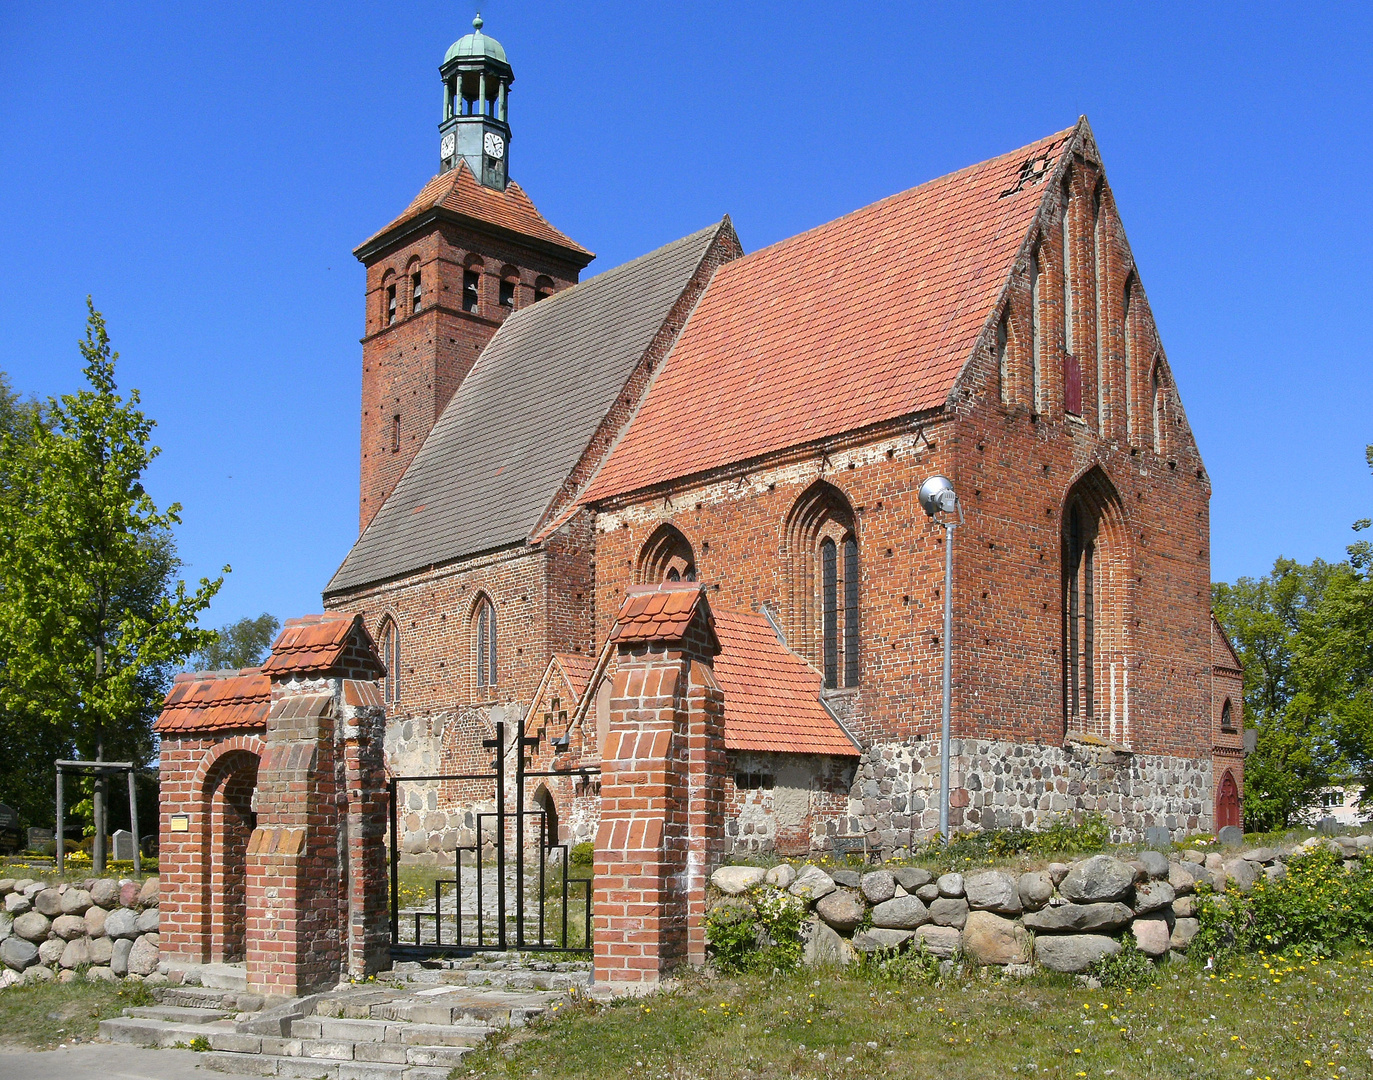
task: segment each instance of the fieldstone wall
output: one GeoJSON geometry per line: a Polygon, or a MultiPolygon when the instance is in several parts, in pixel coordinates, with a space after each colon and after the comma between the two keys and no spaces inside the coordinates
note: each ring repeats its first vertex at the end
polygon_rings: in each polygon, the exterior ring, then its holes
{"type": "Polygon", "coordinates": [[[96,878],[79,883],[52,884],[31,879],[0,879],[0,896],[4,904],[0,925],[0,989],[16,984],[50,980],[71,981],[83,974],[89,980],[135,979],[155,983],[167,981],[159,971],[159,878],[150,876],[141,883],[126,879],[96,878]]]}
{"type": "MultiPolygon", "coordinates": [[[[1175,841],[1213,830],[1213,771],[1211,759],[1135,754],[1097,740],[1066,741],[1063,745],[1040,745],[969,739],[951,740],[950,824],[956,828],[1044,827],[1062,816],[1098,812],[1110,823],[1113,843],[1139,842],[1150,827],[1165,827],[1175,841]]],[[[932,835],[938,826],[940,758],[939,739],[916,739],[870,746],[860,760],[844,818],[822,822],[811,845],[820,851],[831,847],[834,834],[865,835],[871,848],[899,858],[914,840],[932,835]]]]}
{"type": "Polygon", "coordinates": [[[754,889],[784,891],[806,904],[810,913],[803,930],[805,963],[844,966],[863,954],[886,950],[921,949],[941,960],[964,959],[978,964],[1029,969],[1032,963],[1057,972],[1084,973],[1097,961],[1119,951],[1128,935],[1143,953],[1157,959],[1186,949],[1200,928],[1193,892],[1203,880],[1219,892],[1247,893],[1262,876],[1276,881],[1287,874],[1285,859],[1321,844],[1328,844],[1348,862],[1373,857],[1373,836],[1315,838],[1290,847],[1207,853],[1187,849],[1173,859],[1151,849],[1127,860],[1103,854],[1072,863],[1052,863],[1040,870],[989,869],[939,875],[918,867],[828,871],[816,866],[722,866],[710,878],[720,906],[738,905],[740,896],[754,889]]]}

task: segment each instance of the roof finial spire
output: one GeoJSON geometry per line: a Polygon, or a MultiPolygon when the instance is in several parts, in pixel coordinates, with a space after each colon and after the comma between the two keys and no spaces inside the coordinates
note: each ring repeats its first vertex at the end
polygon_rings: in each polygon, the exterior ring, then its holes
{"type": "Polygon", "coordinates": [[[483,20],[479,11],[478,11],[475,16],[472,23],[475,32],[480,33],[484,24],[483,20]]]}

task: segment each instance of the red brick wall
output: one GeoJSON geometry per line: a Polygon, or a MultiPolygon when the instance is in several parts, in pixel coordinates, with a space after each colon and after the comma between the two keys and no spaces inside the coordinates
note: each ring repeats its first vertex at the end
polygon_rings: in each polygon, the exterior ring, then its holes
{"type": "Polygon", "coordinates": [[[532,247],[469,229],[437,223],[424,232],[380,251],[368,261],[364,326],[361,449],[360,532],[392,490],[472,364],[510,310],[533,303],[535,280],[546,276],[557,290],[578,282],[577,267],[532,247]],[[482,263],[477,311],[463,311],[463,274],[474,258],[482,263]],[[514,269],[519,278],[512,309],[499,304],[501,272],[514,269]],[[423,287],[420,312],[412,312],[409,270],[417,259],[423,287]],[[397,321],[386,324],[388,272],[397,286],[397,321]],[[393,450],[393,417],[400,416],[399,446],[393,450]]]}

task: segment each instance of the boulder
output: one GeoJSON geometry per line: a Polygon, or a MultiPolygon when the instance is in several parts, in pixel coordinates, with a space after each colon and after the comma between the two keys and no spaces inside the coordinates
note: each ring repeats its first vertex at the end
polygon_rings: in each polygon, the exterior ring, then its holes
{"type": "Polygon", "coordinates": [[[1251,890],[1261,872],[1260,865],[1243,858],[1236,858],[1225,861],[1224,867],[1229,883],[1233,885],[1238,892],[1247,893],[1251,890]]]}
{"type": "Polygon", "coordinates": [[[38,947],[30,941],[13,935],[0,943],[0,960],[6,967],[19,971],[23,971],[38,961],[38,947]]]}
{"type": "Polygon", "coordinates": [[[94,938],[104,936],[105,932],[105,922],[109,913],[103,908],[93,905],[86,910],[84,917],[87,935],[94,938]]]}
{"type": "Polygon", "coordinates": [[[1170,937],[1169,945],[1171,949],[1185,950],[1199,930],[1199,919],[1188,917],[1179,917],[1175,922],[1170,937]]]}
{"type": "Polygon", "coordinates": [[[1217,840],[1223,845],[1227,847],[1240,847],[1243,843],[1243,830],[1238,826],[1225,826],[1218,831],[1217,836],[1217,840]]]}
{"type": "Polygon", "coordinates": [[[956,956],[960,949],[962,936],[959,929],[952,926],[925,924],[916,930],[915,945],[939,959],[951,959],[956,956]]]}
{"type": "Polygon", "coordinates": [[[128,958],[128,973],[146,976],[157,971],[159,960],[159,951],[157,935],[150,934],[140,937],[135,941],[128,958]]]}
{"type": "Polygon", "coordinates": [[[56,976],[52,968],[42,965],[35,965],[24,972],[23,985],[35,985],[41,983],[49,983],[54,981],[56,976]]]}
{"type": "Polygon", "coordinates": [[[57,888],[45,888],[33,897],[33,906],[35,910],[50,918],[62,914],[62,895],[57,888]]]}
{"type": "Polygon", "coordinates": [[[836,890],[821,898],[816,905],[816,914],[830,926],[841,933],[851,933],[863,920],[866,913],[865,907],[855,894],[848,890],[836,890]]]}
{"type": "Polygon", "coordinates": [[[159,902],[159,877],[153,876],[146,879],[139,890],[138,903],[142,907],[157,906],[159,902]]]}
{"type": "Polygon", "coordinates": [[[871,904],[880,904],[894,897],[897,883],[892,873],[885,870],[877,870],[863,875],[860,882],[860,890],[865,900],[871,904]]]}
{"type": "Polygon", "coordinates": [[[1170,863],[1167,881],[1173,888],[1176,895],[1183,895],[1191,893],[1194,889],[1195,883],[1195,876],[1190,866],[1185,866],[1179,863],[1170,863]]]}
{"type": "Polygon", "coordinates": [[[1245,860],[1261,864],[1265,864],[1273,862],[1278,858],[1278,853],[1276,849],[1271,847],[1261,847],[1245,852],[1241,857],[1245,860]]]}
{"type": "Polygon", "coordinates": [[[1058,887],[1070,871],[1071,867],[1067,864],[1059,862],[1052,862],[1046,867],[1046,871],[1049,875],[1056,889],[1058,887]]]}
{"type": "Polygon", "coordinates": [[[112,959],[114,942],[106,936],[88,940],[88,946],[91,963],[97,965],[109,965],[112,959]]]}
{"type": "Polygon", "coordinates": [[[919,926],[930,921],[929,909],[918,897],[906,897],[894,898],[872,908],[872,922],[875,927],[888,929],[913,930],[919,926]]]}
{"type": "Polygon", "coordinates": [[[1159,917],[1137,918],[1131,925],[1130,929],[1140,950],[1150,956],[1157,957],[1164,955],[1170,949],[1171,928],[1165,918],[1159,917]]]}
{"type": "Polygon", "coordinates": [[[139,934],[155,932],[159,929],[159,912],[157,908],[149,908],[141,912],[137,919],[136,926],[139,934]]]}
{"type": "Polygon", "coordinates": [[[724,866],[716,870],[711,877],[711,883],[724,894],[732,896],[741,894],[765,881],[767,871],[761,867],[743,866],[724,866]]]}
{"type": "Polygon", "coordinates": [[[132,908],[136,906],[140,890],[140,886],[136,882],[128,881],[121,881],[119,888],[119,900],[121,907],[132,908]]]}
{"type": "Polygon", "coordinates": [[[1122,902],[1082,904],[1066,904],[1048,907],[1037,912],[1027,913],[1024,917],[1024,925],[1035,932],[1048,934],[1114,931],[1128,924],[1134,916],[1133,910],[1122,902]]]}
{"type": "Polygon", "coordinates": [[[970,908],[980,910],[990,910],[1005,914],[1019,914],[1023,909],[1015,876],[1002,871],[988,870],[971,873],[965,880],[965,894],[970,908]]]}
{"type": "Polygon", "coordinates": [[[12,915],[22,914],[29,911],[32,905],[29,899],[20,892],[12,892],[5,897],[5,912],[12,915]]]}
{"type": "Polygon", "coordinates": [[[967,900],[959,898],[945,898],[941,897],[930,904],[929,909],[931,920],[935,925],[954,928],[961,930],[965,926],[970,909],[967,900]]]}
{"type": "Polygon", "coordinates": [[[804,943],[802,957],[804,963],[809,966],[818,967],[830,966],[836,967],[849,965],[853,958],[853,947],[833,929],[817,917],[811,916],[803,930],[804,943]]]}
{"type": "Polygon", "coordinates": [[[90,893],[83,889],[77,888],[69,888],[60,896],[60,912],[64,915],[82,915],[91,905],[90,893]]]}
{"type": "Polygon", "coordinates": [[[53,938],[49,937],[38,945],[38,956],[39,962],[50,967],[58,964],[66,947],[66,941],[60,938],[53,938]]]}
{"type": "Polygon", "coordinates": [[[28,889],[35,884],[34,879],[24,878],[15,880],[13,887],[14,891],[28,896],[28,889]]]}
{"type": "Polygon", "coordinates": [[[73,969],[91,964],[90,963],[89,939],[82,937],[67,942],[60,960],[61,967],[65,969],[73,969]]]}
{"type": "Polygon", "coordinates": [[[1054,884],[1049,874],[1045,870],[1020,874],[1017,884],[1021,904],[1025,910],[1037,910],[1048,904],[1054,893],[1054,884]]]}
{"type": "Polygon", "coordinates": [[[964,955],[977,963],[993,965],[1021,964],[1027,962],[1030,944],[1028,935],[1023,928],[1011,920],[984,910],[975,910],[970,913],[961,936],[961,948],[964,955]]]}
{"type": "Polygon", "coordinates": [[[38,944],[47,938],[51,926],[49,919],[44,915],[35,911],[30,911],[16,918],[13,925],[13,935],[38,944]]]}
{"type": "Polygon", "coordinates": [[[0,896],[6,895],[14,890],[15,882],[15,878],[4,878],[0,880],[0,896]]]}
{"type": "Polygon", "coordinates": [[[1266,878],[1271,881],[1279,881],[1284,880],[1287,876],[1287,867],[1281,863],[1275,863],[1275,864],[1263,867],[1263,872],[1266,878]]]}
{"type": "Polygon", "coordinates": [[[940,876],[936,882],[940,895],[949,898],[961,898],[965,896],[965,888],[963,876],[957,873],[949,873],[940,876]]]}
{"type": "Polygon", "coordinates": [[[119,908],[109,914],[106,919],[104,925],[106,936],[113,938],[132,938],[138,935],[137,923],[137,913],[128,908],[119,908]]]}
{"type": "Polygon", "coordinates": [[[792,894],[812,900],[816,900],[834,891],[836,887],[834,880],[823,869],[807,864],[787,890],[792,894]]]}
{"type": "Polygon", "coordinates": [[[847,869],[839,869],[834,871],[831,875],[836,885],[849,888],[857,888],[860,883],[860,875],[858,871],[847,869]]]}
{"type": "Polygon", "coordinates": [[[1064,898],[1076,903],[1093,903],[1113,901],[1123,899],[1133,886],[1135,874],[1133,868],[1118,859],[1104,855],[1097,855],[1074,865],[1058,888],[1064,898]]]}
{"type": "Polygon", "coordinates": [[[13,918],[6,913],[0,912],[0,941],[12,935],[13,918]]]}
{"type": "Polygon", "coordinates": [[[1224,894],[1227,890],[1228,880],[1229,882],[1228,874],[1222,869],[1204,871],[1205,880],[1208,880],[1214,892],[1218,894],[1224,894]]]}
{"type": "Polygon", "coordinates": [[[1112,937],[1095,934],[1075,934],[1038,938],[1035,942],[1035,958],[1041,966],[1053,971],[1068,973],[1081,973],[1087,971],[1091,965],[1105,957],[1119,952],[1121,947],[1112,937]]]}
{"type": "Polygon", "coordinates": [[[1196,915],[1196,902],[1194,897],[1190,896],[1176,898],[1173,902],[1172,907],[1173,914],[1177,918],[1194,918],[1196,915]]]}
{"type": "Polygon", "coordinates": [[[1214,871],[1219,871],[1223,869],[1224,865],[1224,859],[1219,853],[1208,853],[1205,857],[1204,865],[1207,870],[1214,871]]]}
{"type": "Polygon", "coordinates": [[[1181,851],[1180,856],[1181,862],[1199,866],[1204,865],[1205,859],[1205,855],[1201,852],[1191,849],[1181,851]]]}
{"type": "Polygon", "coordinates": [[[89,891],[92,903],[108,910],[112,909],[119,905],[119,886],[116,881],[109,879],[98,879],[91,886],[89,891]]]}
{"type": "Polygon", "coordinates": [[[67,914],[58,916],[54,921],[50,931],[65,941],[86,936],[86,925],[83,917],[76,915],[67,914]]]}
{"type": "Polygon", "coordinates": [[[122,976],[128,973],[128,959],[133,946],[133,941],[129,939],[112,940],[112,954],[110,965],[115,974],[122,976]]]}
{"type": "Polygon", "coordinates": [[[916,888],[913,894],[927,904],[939,899],[941,895],[938,885],[932,882],[916,888]]]}
{"type": "Polygon", "coordinates": [[[87,970],[86,975],[87,980],[91,982],[115,982],[116,978],[111,970],[108,966],[92,966],[87,970]]]}
{"type": "Polygon", "coordinates": [[[1153,880],[1136,886],[1133,907],[1138,915],[1170,907],[1176,897],[1174,890],[1166,881],[1153,880]]]}
{"type": "Polygon", "coordinates": [[[1149,878],[1154,879],[1162,879],[1167,877],[1169,872],[1169,863],[1167,858],[1159,852],[1154,850],[1145,850],[1138,856],[1138,861],[1142,863],[1149,878]]]}
{"type": "Polygon", "coordinates": [[[765,879],[766,883],[781,889],[786,889],[796,880],[797,874],[796,870],[788,864],[783,863],[768,870],[765,879]]]}
{"type": "Polygon", "coordinates": [[[892,872],[897,884],[913,895],[918,889],[929,884],[934,881],[934,876],[929,871],[914,867],[903,867],[892,870],[892,872]]]}
{"type": "MultiPolygon", "coordinates": [[[[32,902],[38,893],[43,891],[49,887],[47,884],[41,881],[31,881],[20,889],[32,902]]],[[[15,888],[19,889],[18,884],[15,888]]]]}
{"type": "Polygon", "coordinates": [[[852,947],[859,952],[869,953],[884,950],[893,950],[898,948],[913,936],[913,931],[909,930],[884,928],[870,928],[855,934],[852,940],[852,947]]]}

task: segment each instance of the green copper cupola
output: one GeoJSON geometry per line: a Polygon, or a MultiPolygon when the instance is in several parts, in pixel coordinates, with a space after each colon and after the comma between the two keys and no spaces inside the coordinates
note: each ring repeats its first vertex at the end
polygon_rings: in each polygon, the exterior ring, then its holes
{"type": "Polygon", "coordinates": [[[504,191],[508,181],[508,153],[510,137],[508,118],[508,93],[514,77],[504,50],[497,40],[482,33],[483,20],[479,14],[473,21],[473,32],[456,41],[448,50],[440,69],[444,85],[444,104],[441,125],[441,173],[456,167],[460,159],[465,160],[477,180],[485,186],[504,191]]]}

